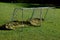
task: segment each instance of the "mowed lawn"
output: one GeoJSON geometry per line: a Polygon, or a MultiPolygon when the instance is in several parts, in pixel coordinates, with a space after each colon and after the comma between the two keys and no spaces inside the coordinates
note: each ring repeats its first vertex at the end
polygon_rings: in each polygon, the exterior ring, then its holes
{"type": "MultiPolygon", "coordinates": [[[[58,9],[56,8],[56,9],[52,9],[51,8],[49,9],[48,13],[45,19],[45,21],[42,22],[42,26],[41,27],[33,27],[33,26],[31,27],[30,25],[29,27],[26,28],[19,28],[15,30],[0,30],[0,40],[60,40],[60,9],[58,9]]],[[[20,8],[20,7],[23,7],[23,5],[26,5],[26,4],[16,3],[16,4],[13,4],[13,3],[0,3],[0,25],[4,24],[8,22],[11,20],[12,15],[14,8],[17,8],[17,7],[20,8]]],[[[26,14],[24,14],[26,18],[27,17],[28,18],[27,16],[30,16],[27,14],[28,12],[26,11],[27,13],[26,14]]],[[[43,17],[45,15],[45,12],[46,10],[43,10],[43,17]]],[[[36,13],[38,15],[38,13],[36,13]]],[[[29,13],[30,13],[30,12],[29,13]]],[[[18,16],[19,16],[19,15],[18,16]]],[[[35,15],[36,16],[36,15],[35,15]]]]}

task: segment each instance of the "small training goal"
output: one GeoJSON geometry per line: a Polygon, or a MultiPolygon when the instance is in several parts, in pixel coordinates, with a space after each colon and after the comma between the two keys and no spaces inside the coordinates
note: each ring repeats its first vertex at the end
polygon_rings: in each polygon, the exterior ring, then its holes
{"type": "Polygon", "coordinates": [[[49,9],[54,7],[40,7],[38,8],[14,8],[11,18],[11,22],[10,22],[6,24],[5,25],[6,28],[9,29],[14,29],[18,27],[26,27],[27,25],[30,26],[39,27],[43,24],[42,23],[45,19],[49,9]]]}

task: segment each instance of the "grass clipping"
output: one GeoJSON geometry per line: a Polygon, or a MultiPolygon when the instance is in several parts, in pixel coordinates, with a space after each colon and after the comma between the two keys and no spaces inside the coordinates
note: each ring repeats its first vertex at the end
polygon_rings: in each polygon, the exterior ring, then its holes
{"type": "MultiPolygon", "coordinates": [[[[28,21],[29,20],[25,21],[12,21],[8,23],[4,24],[4,26],[3,27],[7,29],[15,29],[21,27],[25,27],[25,25],[34,26],[40,26],[40,24],[41,20],[38,18],[34,18],[32,19],[28,21]]],[[[43,20],[43,19],[42,18],[42,20],[43,20]]]]}
{"type": "Polygon", "coordinates": [[[30,25],[36,26],[40,26],[41,24],[41,19],[37,18],[33,18],[35,19],[31,19],[29,22],[32,24],[30,25]]]}
{"type": "Polygon", "coordinates": [[[24,24],[17,22],[11,22],[9,23],[8,23],[4,26],[8,29],[13,29],[21,27],[24,27],[24,24]]]}

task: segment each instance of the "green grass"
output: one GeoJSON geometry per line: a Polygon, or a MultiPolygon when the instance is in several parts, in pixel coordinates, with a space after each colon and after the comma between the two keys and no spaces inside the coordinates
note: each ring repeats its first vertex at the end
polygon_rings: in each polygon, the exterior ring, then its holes
{"type": "MultiPolygon", "coordinates": [[[[0,30],[0,40],[60,40],[60,9],[55,9],[55,11],[53,11],[53,9],[49,9],[48,13],[44,22],[42,22],[42,26],[41,27],[30,27],[30,26],[26,28],[20,28],[15,30],[10,30],[8,31],[8,30],[0,30]]],[[[11,20],[11,18],[14,8],[18,7],[19,8],[19,7],[23,7],[24,4],[22,5],[22,4],[19,4],[17,3],[17,4],[13,4],[13,3],[0,3],[0,24],[3,24],[9,22],[11,20]]],[[[26,16],[30,16],[28,14],[29,11],[28,12],[26,11],[27,13],[24,14],[25,17],[26,19],[26,16]]],[[[46,10],[43,10],[44,11],[43,13],[45,13],[46,10]]],[[[45,15],[43,14],[43,15],[45,15]]],[[[26,4],[25,4],[26,5],[26,4]]],[[[37,12],[36,13],[37,13],[37,12]]],[[[30,14],[31,15],[31,14],[30,14]]],[[[38,15],[38,14],[37,15],[38,15]]]]}

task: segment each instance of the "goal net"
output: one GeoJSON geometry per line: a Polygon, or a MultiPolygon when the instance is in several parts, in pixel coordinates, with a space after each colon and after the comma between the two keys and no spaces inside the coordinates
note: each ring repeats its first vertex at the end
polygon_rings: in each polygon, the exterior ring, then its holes
{"type": "Polygon", "coordinates": [[[42,17],[45,15],[43,13],[46,13],[47,10],[47,8],[15,8],[13,12],[12,20],[22,20],[23,19],[23,20],[26,20],[30,18],[32,19],[32,18],[41,18],[41,15],[42,17]],[[43,16],[42,15],[43,15],[43,16]]]}
{"type": "Polygon", "coordinates": [[[41,20],[40,24],[41,26],[42,20],[43,17],[44,19],[46,15],[47,15],[49,7],[42,7],[38,8],[15,8],[13,12],[12,19],[11,18],[12,21],[16,20],[21,21],[31,20],[32,19],[37,18],[41,19],[40,22],[41,20]]]}

